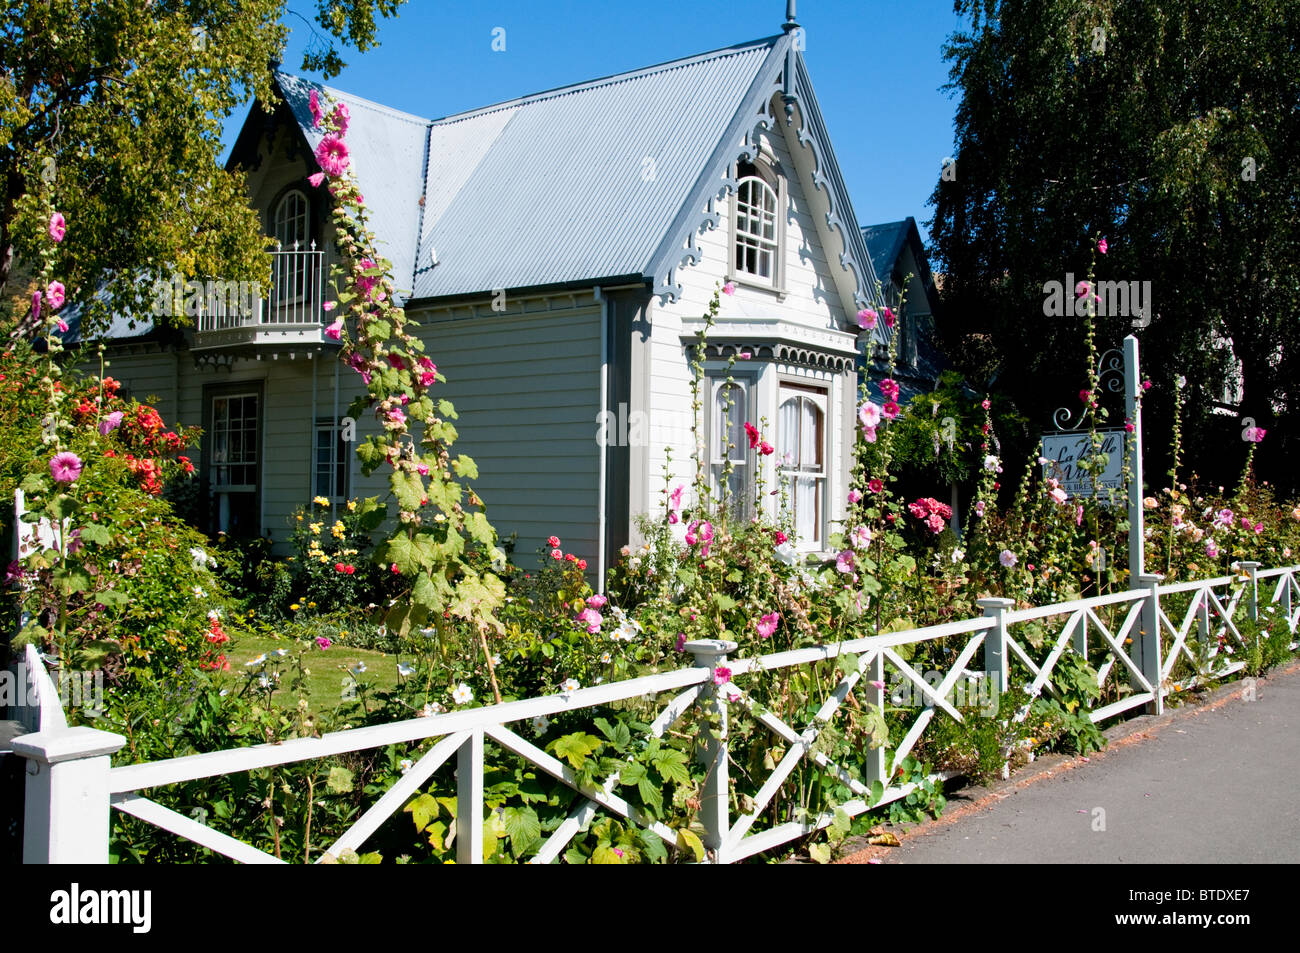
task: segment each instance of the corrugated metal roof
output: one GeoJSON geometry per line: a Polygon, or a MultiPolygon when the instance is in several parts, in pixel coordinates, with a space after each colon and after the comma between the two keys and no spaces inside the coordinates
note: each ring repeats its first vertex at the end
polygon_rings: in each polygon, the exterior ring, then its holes
{"type": "Polygon", "coordinates": [[[913,219],[906,219],[900,221],[866,226],[862,226],[861,230],[874,271],[881,281],[887,283],[892,275],[908,233],[908,227],[913,219]]]}
{"type": "Polygon", "coordinates": [[[415,297],[442,296],[645,273],[657,248],[778,39],[773,38],[544,93],[433,122],[430,129],[425,217],[415,274],[415,297]]]}
{"type": "Polygon", "coordinates": [[[391,260],[398,291],[410,291],[419,226],[426,139],[429,120],[383,106],[345,92],[278,71],[275,78],[313,152],[324,133],[313,125],[308,97],[313,88],[335,102],[346,102],[351,117],[346,140],[357,181],[369,212],[369,225],[375,233],[380,252],[391,260]]]}

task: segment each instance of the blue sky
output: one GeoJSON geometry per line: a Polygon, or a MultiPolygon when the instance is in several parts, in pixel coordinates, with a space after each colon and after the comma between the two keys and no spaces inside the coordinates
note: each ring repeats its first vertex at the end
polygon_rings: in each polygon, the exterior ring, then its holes
{"type": "MultiPolygon", "coordinates": [[[[397,18],[381,24],[380,46],[364,55],[345,50],[346,70],[328,82],[335,87],[425,117],[434,118],[543,90],[753,40],[779,32],[785,11],[785,0],[702,0],[533,2],[485,0],[465,5],[409,0],[397,18]],[[493,29],[505,29],[505,52],[492,51],[493,29]]],[[[956,101],[940,89],[948,78],[940,47],[960,25],[950,0],[802,0],[797,15],[806,32],[805,57],[858,219],[864,225],[915,216],[922,228],[933,212],[926,204],[939,175],[941,160],[951,152],[956,101]]],[[[284,60],[284,69],[299,74],[302,54],[312,33],[299,17],[285,18],[293,33],[284,60]]],[[[228,148],[247,113],[246,108],[228,119],[225,140],[228,148]]],[[[288,8],[309,16],[315,4],[291,0],[288,8]]]]}

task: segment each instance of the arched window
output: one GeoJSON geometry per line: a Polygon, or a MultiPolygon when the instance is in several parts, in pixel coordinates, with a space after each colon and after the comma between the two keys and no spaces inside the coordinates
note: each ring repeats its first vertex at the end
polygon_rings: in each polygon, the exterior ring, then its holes
{"type": "Polygon", "coordinates": [[[737,170],[738,184],[735,207],[734,266],[737,275],[757,280],[761,283],[778,285],[780,232],[779,209],[779,183],[770,172],[751,163],[739,163],[737,170]]]}
{"type": "Polygon", "coordinates": [[[792,510],[793,524],[801,548],[822,548],[826,501],[827,450],[826,427],[827,391],[821,388],[784,383],[780,388],[778,463],[780,475],[787,483],[788,504],[792,510]]]}
{"type": "Polygon", "coordinates": [[[310,285],[310,226],[308,202],[302,191],[292,190],[284,195],[276,206],[273,218],[273,236],[279,244],[279,254],[273,256],[272,275],[273,299],[276,304],[283,305],[301,302],[306,298],[310,285]]]}

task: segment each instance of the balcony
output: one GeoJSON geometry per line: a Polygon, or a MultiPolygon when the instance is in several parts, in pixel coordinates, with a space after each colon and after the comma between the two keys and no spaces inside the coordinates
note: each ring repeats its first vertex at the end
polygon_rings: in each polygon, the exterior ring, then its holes
{"type": "Polygon", "coordinates": [[[324,336],[324,272],[323,251],[313,249],[272,252],[270,289],[266,294],[259,285],[245,282],[207,282],[197,318],[192,350],[197,352],[238,349],[254,353],[270,352],[274,354],[297,347],[312,351],[333,342],[324,336]]]}

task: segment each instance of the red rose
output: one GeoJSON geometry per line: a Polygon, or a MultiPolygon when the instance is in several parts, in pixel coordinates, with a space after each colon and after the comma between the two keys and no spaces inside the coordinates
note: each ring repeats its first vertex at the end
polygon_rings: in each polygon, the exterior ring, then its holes
{"type": "Polygon", "coordinates": [[[552,549],[556,548],[560,546],[561,540],[556,536],[553,535],[548,538],[547,543],[552,549]]]}
{"type": "Polygon", "coordinates": [[[349,575],[354,574],[355,570],[354,566],[350,564],[344,565],[344,572],[349,575]]]}
{"type": "Polygon", "coordinates": [[[345,571],[345,567],[343,563],[337,562],[334,567],[336,571],[342,573],[345,571]]]}
{"type": "Polygon", "coordinates": [[[576,565],[579,570],[585,571],[587,567],[587,563],[585,559],[576,559],[576,565]]]}

